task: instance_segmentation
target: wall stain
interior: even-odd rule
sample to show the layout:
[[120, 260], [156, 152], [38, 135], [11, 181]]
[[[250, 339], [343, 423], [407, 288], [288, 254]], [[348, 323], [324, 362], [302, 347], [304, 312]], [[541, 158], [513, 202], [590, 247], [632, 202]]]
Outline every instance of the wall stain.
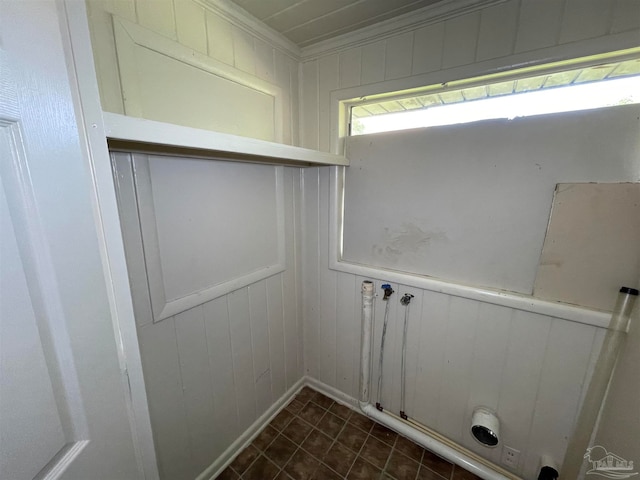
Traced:
[[372, 245], [372, 256], [379, 258], [383, 258], [392, 262], [397, 262], [401, 256], [408, 254], [415, 254], [420, 255], [427, 250], [433, 241], [448, 242], [448, 238], [444, 232], [434, 231], [425, 231], [417, 225], [411, 222], [404, 222], [398, 228], [392, 229], [388, 227], [384, 228], [382, 242]]
[[564, 265], [565, 261], [561, 256], [549, 253], [540, 260], [539, 267], [544, 267], [542, 266], [560, 268]]

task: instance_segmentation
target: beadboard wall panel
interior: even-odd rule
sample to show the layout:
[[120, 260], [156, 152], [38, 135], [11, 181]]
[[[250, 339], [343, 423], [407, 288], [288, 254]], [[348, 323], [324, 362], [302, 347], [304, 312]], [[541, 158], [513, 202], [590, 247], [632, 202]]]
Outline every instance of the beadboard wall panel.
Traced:
[[339, 55], [333, 55], [321, 58], [318, 62], [318, 84], [323, 87], [318, 91], [318, 131], [319, 145], [325, 145], [330, 142], [331, 128], [331, 113], [330, 92], [337, 89], [339, 81]]
[[[536, 477], [537, 460], [542, 453], [550, 453], [560, 463], [604, 336], [602, 329], [547, 316], [395, 284], [387, 332], [382, 397], [386, 407], [398, 414], [400, 406], [400, 370], [402, 329], [405, 311], [397, 301], [404, 292], [415, 295], [409, 310], [406, 411], [410, 416], [498, 464], [503, 448], [487, 449], [471, 439], [468, 426], [473, 406], [486, 405], [497, 411], [502, 423], [502, 442], [521, 451], [520, 462], [514, 471], [527, 479]], [[570, 0], [511, 0], [494, 7], [388, 36], [373, 37], [354, 46], [303, 59], [301, 96], [305, 99], [301, 127], [303, 146], [329, 151], [341, 143], [319, 132], [337, 131], [337, 100], [410, 88], [500, 70], [521, 63], [538, 63], [550, 58], [557, 60], [634, 47], [640, 34], [640, 16], [633, 2], [582, 2]], [[359, 338], [361, 277], [327, 269], [329, 262], [326, 238], [331, 234], [325, 211], [330, 208], [328, 168], [305, 170], [304, 256], [305, 371], [356, 399], [358, 395], [359, 354], [345, 338]], [[379, 285], [385, 281], [383, 269], [375, 280], [377, 289], [372, 366], [372, 401], [376, 401], [379, 349], [385, 307]], [[320, 74], [321, 66], [339, 64], [338, 85], [331, 73]], [[323, 105], [329, 95], [334, 105]], [[321, 111], [331, 111], [329, 120]], [[357, 59], [346, 65], [346, 59]]]
[[[317, 340], [319, 323], [317, 320], [319, 316], [319, 307], [321, 300], [319, 280], [321, 268], [323, 273], [328, 272], [328, 258], [324, 264], [321, 259], [321, 251], [319, 247], [320, 238], [328, 235], [321, 235], [319, 213], [319, 183], [318, 170], [308, 168], [303, 170], [302, 176], [303, 184], [303, 202], [302, 221], [303, 225], [302, 254], [302, 267], [304, 282], [302, 291], [304, 328], [303, 327], [304, 360], [305, 374], [314, 377], [318, 376], [318, 344]], [[310, 321], [306, 319], [313, 319], [316, 321]]]
[[[374, 43], [368, 43], [361, 48], [361, 62], [360, 85], [378, 82], [384, 80], [385, 76], [385, 55], [386, 41], [379, 41]], [[305, 110], [305, 120], [306, 118], [306, 114], [312, 113]], [[306, 67], [307, 63], [315, 63], [313, 62], [304, 62], [304, 66]]]
[[232, 33], [232, 24], [214, 13], [206, 10], [206, 22], [208, 49], [207, 50], [208, 55], [229, 65], [235, 66], [235, 60], [234, 47]]
[[484, 9], [481, 13], [476, 56], [476, 60], [479, 61], [506, 56], [513, 52], [516, 37], [519, 6], [518, 2], [511, 1], [506, 3]]
[[543, 1], [543, 9], [539, 0], [522, 0], [520, 3], [520, 14], [518, 22], [517, 38], [515, 48], [515, 53], [534, 50], [540, 48], [550, 47], [557, 44], [563, 17], [564, 3], [556, 0], [547, 0]]
[[[303, 60], [303, 97], [320, 99], [318, 110], [305, 105], [301, 128], [305, 139], [312, 139], [317, 131], [329, 130], [328, 126], [315, 124], [316, 112], [325, 108], [322, 103], [326, 93], [336, 89], [332, 78], [326, 77], [327, 83], [308, 82], [307, 74], [333, 61], [330, 57], [360, 58], [360, 86], [380, 83], [376, 93], [423, 86], [418, 76], [427, 73], [465, 67], [466, 77], [486, 72], [487, 67], [479, 64], [491, 60], [490, 70], [499, 70], [519, 63], [513, 55], [528, 53], [527, 62], [537, 60], [536, 50], [558, 47], [558, 54], [543, 53], [545, 57], [571, 58], [573, 52], [580, 56], [602, 52], [599, 42], [609, 50], [636, 47], [640, 36], [640, 7], [633, 1], [571, 0], [510, 0], [499, 5], [383, 38], [374, 37], [360, 45]], [[328, 152], [331, 147], [330, 140], [321, 137], [317, 148]], [[357, 77], [356, 72], [349, 71], [349, 79]], [[302, 146], [316, 148], [305, 140]], [[349, 68], [356, 68], [359, 62], [354, 62]], [[398, 87], [394, 89], [392, 79], [396, 80]]]
[[[409, 416], [494, 462], [500, 463], [503, 444], [522, 451], [520, 462], [513, 471], [527, 479], [535, 477], [540, 455], [547, 452], [561, 463], [587, 385], [604, 337], [603, 329], [561, 319], [393, 283], [394, 294], [390, 298], [384, 357], [381, 398], [378, 393], [380, 348], [386, 303], [380, 286], [386, 282], [382, 271], [378, 278], [372, 278], [376, 288], [373, 337], [371, 399], [397, 415], [400, 410], [402, 339], [405, 308], [398, 302], [405, 293], [414, 295], [409, 308], [406, 359], [406, 412]], [[318, 309], [318, 318], [312, 324], [306, 316], [305, 350], [315, 354], [305, 356], [307, 373], [357, 399], [358, 394], [359, 350], [352, 347], [360, 338], [361, 278], [347, 273], [326, 270], [327, 257], [323, 232], [327, 231], [326, 218], [320, 210], [306, 213], [320, 223], [315, 254], [319, 259], [318, 295], [313, 299], [315, 307], [306, 314], [311, 315]], [[495, 450], [478, 445], [468, 431], [473, 408], [481, 405], [494, 409], [501, 420], [502, 444]], [[306, 169], [305, 185], [318, 185], [317, 198], [322, 202], [328, 201], [329, 175], [326, 169]]]
[[412, 67], [412, 57], [407, 55], [406, 52], [412, 52], [414, 38], [413, 31], [405, 34], [392, 37], [386, 42], [385, 65], [385, 79], [403, 78], [410, 75]]
[[477, 49], [478, 43], [478, 36], [480, 21], [480, 12], [469, 14], [451, 19], [444, 22], [444, 33], [442, 67], [444, 69], [473, 63]]
[[[301, 204], [300, 169], [284, 167], [282, 175], [285, 255], [286, 268], [282, 271], [163, 319], [154, 323], [145, 268], [136, 261], [130, 267], [142, 360], [161, 479], [193, 479], [206, 469], [262, 414], [302, 377], [301, 303], [300, 272]], [[112, 157], [116, 170], [116, 176], [127, 258], [140, 256], [142, 242], [135, 198], [131, 154], [115, 152]], [[241, 169], [233, 173], [219, 168], [222, 162], [206, 161], [201, 167], [206, 169], [208, 164], [231, 186], [236, 174], [242, 174], [243, 167], [255, 173], [255, 164], [228, 164]], [[283, 167], [258, 166], [265, 169], [264, 185], [269, 185], [274, 169]], [[154, 208], [172, 209], [171, 205], [156, 204]], [[209, 254], [214, 256], [226, 253], [212, 249]], [[213, 202], [209, 208], [220, 208], [219, 202]]]
[[[444, 22], [429, 25], [413, 31], [414, 39], [412, 53], [413, 57], [412, 62], [412, 74], [416, 75], [438, 70], [442, 67], [442, 54], [444, 38]], [[429, 48], [425, 48], [428, 44]]]
[[301, 100], [305, 129], [301, 132], [302, 136], [301, 140], [306, 147], [312, 149], [319, 149], [319, 124], [318, 120], [319, 112], [319, 101], [318, 96], [319, 92], [318, 73], [318, 62], [310, 62], [302, 64], [302, 83]]
[[[234, 29], [238, 34], [233, 37], [237, 48], [239, 62], [233, 67], [178, 43], [132, 22], [114, 17], [113, 24], [125, 115], [272, 141], [281, 141], [283, 118], [283, 93], [281, 88], [255, 75], [256, 65], [253, 56], [249, 55], [248, 34], [242, 30]], [[269, 62], [273, 68], [272, 57]]]
[[[194, 51], [226, 64], [258, 80], [268, 82], [281, 89], [283, 109], [282, 115], [283, 133], [280, 141], [286, 144], [296, 144], [298, 137], [298, 59], [276, 46], [268, 43], [222, 17], [203, 3], [192, 0], [165, 0], [150, 2], [146, 0], [92, 0], [87, 2], [92, 44], [103, 110], [116, 113], [125, 113], [112, 19], [123, 19], [136, 24]], [[246, 109], [246, 102], [240, 95], [230, 100]], [[215, 115], [216, 108], [208, 112]], [[244, 135], [253, 136], [250, 131]]]
[[175, 3], [176, 36], [179, 43], [206, 55], [207, 53], [207, 32], [205, 11], [203, 7], [193, 2], [187, 2], [181, 1]]

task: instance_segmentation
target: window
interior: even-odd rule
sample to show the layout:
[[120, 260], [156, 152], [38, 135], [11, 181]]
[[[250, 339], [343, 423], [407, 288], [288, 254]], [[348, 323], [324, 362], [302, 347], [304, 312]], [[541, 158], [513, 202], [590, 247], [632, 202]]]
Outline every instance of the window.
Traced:
[[607, 56], [608, 60], [596, 59], [583, 59], [555, 64], [433, 86], [409, 94], [394, 93], [351, 103], [350, 136], [407, 129], [472, 122], [480, 120], [518, 117], [598, 108], [640, 102], [640, 48]]

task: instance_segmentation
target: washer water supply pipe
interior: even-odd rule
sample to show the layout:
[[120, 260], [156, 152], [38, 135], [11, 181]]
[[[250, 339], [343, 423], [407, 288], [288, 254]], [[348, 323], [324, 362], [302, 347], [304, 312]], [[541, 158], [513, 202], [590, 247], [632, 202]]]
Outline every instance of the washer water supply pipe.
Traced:
[[380, 411], [370, 403], [370, 377], [372, 357], [371, 352], [373, 326], [374, 288], [373, 281], [363, 281], [362, 287], [361, 366], [359, 396], [359, 405], [362, 412], [369, 417], [449, 461], [458, 465], [485, 480], [512, 480], [517, 477], [512, 475], [507, 472], [501, 473], [482, 463], [479, 457], [475, 458], [471, 452], [465, 453], [443, 438], [439, 439], [435, 435], [426, 433], [426, 429], [419, 427], [412, 422], [386, 412]]
[[388, 325], [389, 309], [390, 303], [389, 299], [394, 292], [390, 284], [384, 284], [380, 287], [384, 290], [384, 295], [383, 299], [386, 303], [385, 308], [381, 341], [379, 362], [378, 375], [376, 408], [381, 411], [383, 410], [383, 398], [382, 400], [383, 384], [384, 358], [386, 335]]
[[406, 414], [406, 403], [405, 399], [406, 393], [406, 355], [407, 337], [409, 313], [409, 308], [411, 300], [414, 296], [414, 295], [406, 293], [401, 299], [400, 302], [405, 308], [402, 343], [401, 372], [401, 400], [400, 417], [405, 420], [409, 420]]
[[639, 292], [636, 288], [622, 287], [619, 292], [610, 323], [586, 394], [576, 424], [574, 431], [566, 451], [564, 465], [562, 469], [560, 478], [567, 479], [578, 478], [584, 462], [584, 455], [590, 443], [615, 367], [620, 350], [629, 330], [631, 314]]

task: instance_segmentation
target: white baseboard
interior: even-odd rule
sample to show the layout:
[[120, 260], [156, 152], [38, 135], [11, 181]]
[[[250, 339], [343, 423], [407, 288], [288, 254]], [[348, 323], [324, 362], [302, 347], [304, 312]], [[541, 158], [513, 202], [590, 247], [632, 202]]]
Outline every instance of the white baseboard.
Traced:
[[326, 384], [314, 378], [306, 376], [304, 378], [305, 384], [325, 395], [337, 402], [355, 411], [360, 413], [358, 400], [333, 387]]
[[304, 386], [308, 386], [325, 395], [338, 403], [347, 407], [359, 413], [361, 413], [357, 399], [350, 396], [341, 391], [314, 378], [305, 376], [300, 379], [279, 399], [263, 414], [235, 441], [229, 447], [229, 448], [198, 476], [195, 480], [212, 480], [231, 464], [235, 457], [246, 448], [271, 421], [293, 398]]
[[[314, 378], [304, 377], [305, 384], [331, 398], [335, 401], [352, 409], [391, 429], [443, 457], [449, 461], [477, 474], [482, 478], [497, 480], [522, 480], [501, 467], [490, 462], [464, 447], [453, 442], [425, 427], [421, 429], [416, 428], [417, 423], [413, 425], [413, 429], [431, 439], [428, 444], [421, 442], [406, 429], [397, 429], [403, 427], [400, 418], [387, 412], [378, 414], [377, 410], [373, 409], [375, 416], [361, 410], [358, 400]], [[436, 444], [445, 445], [456, 451], [451, 455], [447, 455]], [[392, 422], [384, 421], [392, 418], [396, 420]]]
[[[246, 448], [271, 421], [293, 398], [303, 387], [308, 386], [330, 398], [340, 404], [362, 414], [358, 400], [331, 386], [309, 376], [305, 376], [300, 379], [279, 399], [246, 430], [236, 441], [232, 443], [226, 451], [198, 476], [195, 480], [212, 480], [231, 464], [235, 457]], [[493, 467], [496, 474], [495, 478], [503, 478], [497, 473], [504, 471], [499, 467], [484, 461], [458, 462], [454, 459], [448, 459], [454, 463], [465, 463], [463, 467], [468, 468], [480, 465]], [[460, 446], [456, 446], [459, 450], [463, 450], [475, 459], [476, 455]], [[493, 478], [495, 476], [491, 475], [485, 478]], [[511, 474], [508, 478], [514, 478]]]
[[302, 377], [279, 399], [270, 407], [246, 430], [208, 467], [196, 477], [196, 480], [212, 480], [217, 476], [234, 460], [236, 456], [246, 448], [271, 421], [305, 385], [310, 384], [307, 377]]

